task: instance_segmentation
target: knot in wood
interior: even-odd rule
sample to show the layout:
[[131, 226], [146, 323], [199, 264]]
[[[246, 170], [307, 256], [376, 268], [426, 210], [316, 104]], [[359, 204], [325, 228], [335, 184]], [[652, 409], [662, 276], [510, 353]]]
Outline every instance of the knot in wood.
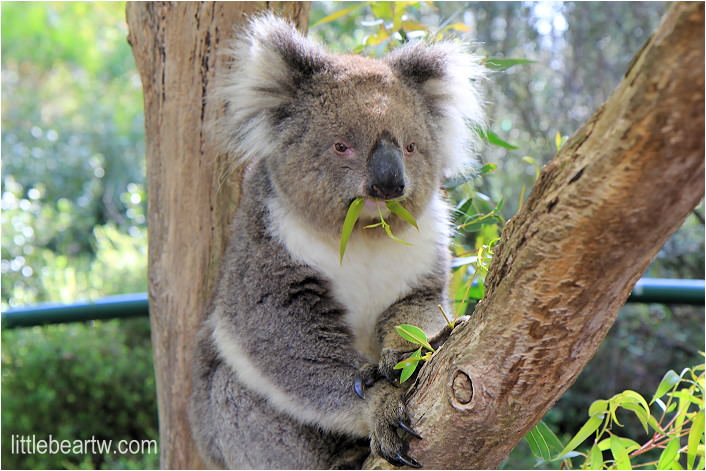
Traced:
[[468, 374], [460, 370], [457, 370], [453, 378], [451, 386], [452, 396], [452, 402], [456, 405], [466, 405], [470, 403], [473, 397], [473, 387], [471, 379]]

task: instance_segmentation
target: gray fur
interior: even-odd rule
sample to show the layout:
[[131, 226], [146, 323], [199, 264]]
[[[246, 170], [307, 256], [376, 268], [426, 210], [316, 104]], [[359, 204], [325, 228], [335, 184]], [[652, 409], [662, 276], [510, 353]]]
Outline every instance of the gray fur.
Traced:
[[[449, 265], [448, 230], [434, 226], [442, 177], [460, 166], [469, 140], [466, 120], [480, 125], [481, 108], [477, 93], [468, 79], [480, 77], [476, 60], [453, 44], [415, 44], [404, 47], [382, 60], [332, 54], [298, 34], [291, 25], [270, 15], [256, 18], [231, 50], [236, 64], [213, 99], [225, 102], [226, 114], [213, 128], [225, 149], [250, 165], [243, 183], [242, 197], [208, 317], [200, 333], [194, 364], [194, 387], [190, 412], [193, 434], [205, 459], [214, 467], [245, 468], [320, 468], [360, 466], [368, 450], [360, 441], [369, 438], [371, 450], [392, 461], [405, 456], [407, 439], [396, 423], [409, 422], [392, 366], [415, 347], [395, 334], [393, 326], [407, 322], [439, 334], [435, 342], [447, 335], [436, 305], [445, 305]], [[332, 275], [339, 268], [328, 260], [318, 262], [320, 253], [335, 253], [343, 220], [350, 201], [366, 194], [370, 185], [367, 161], [383, 135], [403, 156], [405, 184], [404, 206], [429, 227], [420, 227], [420, 236], [394, 215], [386, 216], [395, 233], [414, 236], [428, 256], [415, 259], [414, 247], [397, 259], [411, 267], [389, 267], [389, 277], [409, 276], [409, 280], [392, 285], [396, 294], [374, 313], [375, 328], [368, 333], [356, 319], [356, 310], [374, 306], [350, 297]], [[359, 222], [351, 238], [351, 255], [344, 259], [352, 284], [366, 277], [363, 261], [386, 257], [389, 250], [397, 250], [381, 232], [362, 228], [373, 216], [368, 214]], [[363, 400], [353, 391], [356, 377], [369, 383]], [[336, 154], [333, 144], [344, 140], [352, 153]], [[366, 285], [375, 300], [390, 294]], [[402, 154], [408, 142], [417, 144], [413, 154]], [[386, 273], [369, 273], [385, 282]]]

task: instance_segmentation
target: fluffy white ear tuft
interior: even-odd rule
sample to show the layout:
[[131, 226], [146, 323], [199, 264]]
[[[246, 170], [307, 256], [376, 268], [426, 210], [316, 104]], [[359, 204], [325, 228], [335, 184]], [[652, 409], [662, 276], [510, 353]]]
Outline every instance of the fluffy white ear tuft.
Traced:
[[429, 44], [422, 42], [413, 42], [391, 53], [385, 58], [401, 79], [411, 86], [416, 87], [425, 99], [432, 114], [444, 161], [444, 175], [448, 177], [464, 172], [473, 161], [472, 155], [477, 151], [480, 139], [476, 130], [485, 127], [485, 122], [481, 89], [481, 83], [485, 77], [485, 69], [480, 62], [480, 57], [469, 54], [463, 44], [451, 42]]
[[225, 107], [224, 115], [210, 124], [213, 133], [230, 155], [239, 161], [251, 161], [264, 158], [276, 151], [280, 144], [277, 140], [277, 124], [288, 118], [289, 108], [294, 101], [300, 84], [329, 65], [328, 55], [322, 47], [300, 34], [291, 23], [269, 13], [252, 18], [245, 30], [237, 31], [237, 39], [223, 51], [234, 59], [231, 69], [219, 77], [214, 91], [208, 98]]

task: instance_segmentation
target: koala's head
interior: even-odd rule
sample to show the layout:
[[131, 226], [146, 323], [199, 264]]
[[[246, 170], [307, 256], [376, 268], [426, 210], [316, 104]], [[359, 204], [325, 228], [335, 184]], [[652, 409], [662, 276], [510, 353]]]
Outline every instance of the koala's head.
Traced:
[[289, 23], [270, 15], [255, 18], [232, 49], [234, 66], [219, 89], [218, 98], [226, 103], [225, 115], [217, 125], [229, 152], [237, 158], [249, 161], [264, 160], [276, 191], [286, 208], [305, 218], [309, 225], [338, 232], [350, 203], [359, 196], [369, 200], [363, 213], [363, 221], [374, 216], [375, 202], [390, 199], [402, 199], [405, 207], [417, 217], [440, 187], [443, 177], [459, 172], [468, 160], [473, 143], [471, 126], [482, 124], [482, 109], [477, 82], [482, 76], [482, 68], [475, 57], [464, 52], [462, 46], [452, 43], [411, 43], [394, 51], [381, 59], [332, 54], [299, 33]]

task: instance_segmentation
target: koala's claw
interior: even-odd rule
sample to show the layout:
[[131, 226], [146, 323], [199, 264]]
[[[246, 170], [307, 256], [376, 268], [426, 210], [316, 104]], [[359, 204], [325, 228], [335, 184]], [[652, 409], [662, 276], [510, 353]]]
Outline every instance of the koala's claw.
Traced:
[[385, 456], [384, 454], [380, 455], [390, 463], [396, 466], [407, 466], [415, 468], [422, 468], [423, 465], [413, 458], [407, 455], [406, 451], [402, 451], [398, 452], [394, 452], [389, 456]]
[[355, 378], [354, 383], [354, 390], [357, 396], [362, 399], [365, 399], [365, 396], [363, 382], [362, 378], [358, 376], [358, 377]]
[[359, 373], [354, 379], [354, 393], [361, 399], [365, 399], [365, 389], [373, 386], [376, 381], [381, 378], [380, 372], [378, 370], [377, 365], [369, 364], [360, 369]]
[[[401, 398], [403, 394], [398, 389], [397, 391], [386, 382], [381, 385], [385, 395], [374, 410], [375, 424], [371, 431], [371, 450], [395, 466], [407, 466], [419, 469], [422, 465], [408, 454], [409, 447], [408, 442], [409, 437], [405, 437], [405, 433], [420, 439], [423, 438], [409, 425], [410, 420]], [[375, 399], [380, 400], [379, 396]]]
[[422, 440], [423, 438], [421, 435], [404, 422], [404, 421], [400, 420], [397, 425], [403, 430], [418, 439]]
[[413, 458], [404, 454], [397, 453], [395, 456], [396, 459], [403, 464], [414, 468], [422, 468], [422, 464]]

